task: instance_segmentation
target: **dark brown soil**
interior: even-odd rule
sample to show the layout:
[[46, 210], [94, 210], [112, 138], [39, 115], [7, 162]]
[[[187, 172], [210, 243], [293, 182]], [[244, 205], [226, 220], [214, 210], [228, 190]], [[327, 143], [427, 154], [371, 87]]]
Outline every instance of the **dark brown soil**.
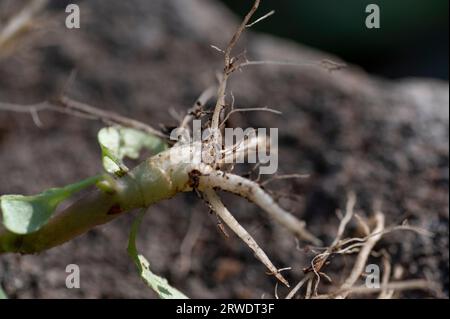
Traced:
[[[333, 240], [339, 221], [334, 212], [344, 207], [348, 190], [358, 194], [358, 212], [369, 216], [378, 207], [385, 213], [389, 224], [396, 225], [407, 219], [409, 223], [431, 230], [436, 236], [428, 238], [402, 232], [389, 235], [376, 247], [389, 251], [393, 264], [405, 268], [404, 279], [425, 278], [439, 282], [448, 295], [449, 139], [449, 83], [425, 79], [410, 79], [394, 82], [373, 78], [354, 66], [333, 74], [312, 66], [298, 69], [270, 67], [251, 69], [236, 75], [231, 84], [237, 107], [271, 106], [283, 112], [282, 116], [249, 113], [233, 116], [233, 126], [278, 127], [280, 132], [280, 173], [309, 173], [311, 177], [303, 180], [276, 182], [269, 189], [294, 196], [280, 198], [280, 204], [307, 221], [311, 230], [327, 242]], [[210, 45], [224, 46], [239, 21], [215, 1], [142, 0], [110, 1], [79, 1], [82, 9], [82, 26], [80, 30], [67, 30], [64, 26], [64, 1], [54, 1], [43, 27], [14, 54], [0, 59], [0, 101], [19, 103], [35, 103], [49, 98], [60, 92], [73, 69], [77, 71], [77, 79], [66, 89], [69, 95], [82, 101], [153, 124], [175, 125], [176, 121], [168, 114], [170, 107], [181, 112], [190, 107], [200, 93], [215, 80], [215, 72], [222, 69], [222, 57]], [[248, 298], [273, 297], [275, 280], [265, 275], [265, 270], [240, 240], [233, 236], [226, 240], [205, 205], [192, 194], [185, 194], [152, 207], [142, 226], [138, 245], [155, 270], [192, 298]], [[126, 254], [127, 239], [133, 214], [129, 214], [62, 246], [36, 256], [5, 255], [0, 257], [0, 280], [9, 296], [15, 298], [150, 298], [155, 296], [138, 277], [135, 267]], [[102, 124], [57, 114], [41, 113], [43, 128], [36, 127], [28, 114], [0, 113], [0, 194], [15, 193], [33, 194], [53, 186], [60, 186], [98, 173], [101, 169], [100, 155], [95, 136]], [[287, 275], [291, 282], [299, 280], [313, 253], [296, 249], [295, 239], [265, 217], [259, 209], [241, 199], [225, 194], [227, 206], [249, 230], [278, 266], [294, 268]], [[318, 61], [328, 55], [265, 35], [252, 34], [245, 37], [248, 58], [305, 61]], [[188, 269], [180, 259], [180, 247], [191, 223], [200, 227], [200, 235], [193, 248]], [[81, 267], [81, 289], [70, 290], [65, 287], [65, 266], [74, 263]], [[327, 272], [337, 284], [346, 274], [351, 257], [334, 259]], [[0, 13], [5, 15], [24, 2], [8, 0], [0, 3]], [[402, 297], [430, 297], [427, 293], [409, 292]], [[280, 287], [280, 295], [287, 292]]]

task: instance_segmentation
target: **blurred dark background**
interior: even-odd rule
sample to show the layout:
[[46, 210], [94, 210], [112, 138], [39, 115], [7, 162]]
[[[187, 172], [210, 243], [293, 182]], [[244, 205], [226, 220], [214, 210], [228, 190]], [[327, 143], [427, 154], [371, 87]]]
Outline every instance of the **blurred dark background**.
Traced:
[[[271, 10], [276, 10], [276, 14], [262, 23], [257, 24], [254, 28], [261, 31], [297, 41], [304, 44], [336, 54], [351, 63], [359, 65], [370, 72], [391, 78], [410, 77], [432, 77], [444, 79], [448, 79], [448, 39], [449, 33], [448, 22], [449, 2], [445, 0], [424, 1], [420, 0], [348, 0], [344, 1], [326, 0], [303, 1], [295, 0], [264, 0], [259, 12], [260, 16]], [[380, 7], [381, 29], [366, 29], [365, 20], [368, 15], [365, 11], [367, 5], [374, 3]], [[248, 10], [252, 1], [232, 0], [221, 0], [228, 6], [242, 17]]]

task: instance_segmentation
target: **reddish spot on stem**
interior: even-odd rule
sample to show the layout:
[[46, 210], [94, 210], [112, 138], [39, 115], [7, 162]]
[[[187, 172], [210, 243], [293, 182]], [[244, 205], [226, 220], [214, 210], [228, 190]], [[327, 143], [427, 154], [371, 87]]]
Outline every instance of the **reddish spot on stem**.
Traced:
[[200, 180], [200, 176], [202, 175], [200, 171], [196, 170], [191, 170], [193, 171], [189, 172], [189, 179], [188, 183], [189, 187], [193, 188], [194, 189], [198, 188]]
[[114, 204], [109, 210], [107, 213], [107, 215], [114, 215], [119, 214], [123, 212], [119, 204]]

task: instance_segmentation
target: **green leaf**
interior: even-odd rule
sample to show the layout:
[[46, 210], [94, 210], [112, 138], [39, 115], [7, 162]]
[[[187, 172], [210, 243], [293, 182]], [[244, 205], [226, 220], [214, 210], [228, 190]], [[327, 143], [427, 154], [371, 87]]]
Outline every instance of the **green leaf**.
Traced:
[[66, 186], [62, 188], [52, 188], [40, 194], [32, 196], [14, 195], [6, 195], [0, 196], [0, 206], [2, 213], [4, 226], [13, 233], [20, 234], [28, 234], [36, 231], [46, 224], [55, 211], [58, 205], [75, 193], [96, 183], [103, 179], [103, 176], [96, 176], [84, 180], [77, 183]]
[[128, 172], [128, 168], [122, 162], [123, 158], [128, 157], [133, 159], [137, 159], [141, 150], [145, 148], [156, 154], [166, 149], [166, 144], [159, 138], [136, 129], [116, 126], [101, 129], [98, 134], [98, 139], [101, 149], [103, 166], [107, 172], [119, 175], [123, 175]]
[[167, 280], [153, 273], [150, 269], [149, 263], [144, 256], [140, 255], [137, 250], [136, 245], [136, 238], [139, 227], [144, 216], [146, 211], [144, 209], [136, 218], [132, 226], [129, 238], [128, 248], [128, 252], [130, 256], [136, 264], [139, 271], [141, 277], [148, 286], [156, 292], [161, 299], [187, 299], [189, 298], [176, 289], [169, 285]]
[[2, 288], [0, 284], [0, 299], [8, 299], [8, 298], [6, 294]]

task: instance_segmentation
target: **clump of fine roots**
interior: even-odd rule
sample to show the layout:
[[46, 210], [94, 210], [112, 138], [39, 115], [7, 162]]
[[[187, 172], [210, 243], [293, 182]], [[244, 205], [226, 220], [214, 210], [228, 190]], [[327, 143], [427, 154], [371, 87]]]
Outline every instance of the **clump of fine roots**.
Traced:
[[[344, 216], [340, 216], [341, 221], [334, 241], [327, 247], [318, 247], [312, 249], [315, 254], [308, 267], [303, 270], [305, 276], [288, 294], [285, 298], [290, 300], [294, 297], [308, 299], [312, 298], [325, 299], [331, 298], [338, 299], [343, 299], [353, 295], [376, 295], [380, 299], [392, 299], [400, 292], [406, 290], [425, 290], [437, 296], [441, 295], [437, 284], [426, 280], [401, 280], [403, 275], [403, 269], [399, 266], [393, 269], [388, 251], [384, 250], [376, 251], [376, 245], [384, 236], [394, 231], [411, 231], [423, 236], [433, 236], [429, 232], [423, 229], [411, 226], [406, 223], [392, 227], [385, 227], [385, 216], [381, 211], [377, 211], [369, 220], [354, 212], [356, 197], [354, 193], [350, 193], [348, 199]], [[343, 269], [342, 273], [347, 272], [348, 276], [340, 283], [334, 283], [333, 288], [325, 293], [319, 293], [320, 284], [323, 279], [331, 283], [333, 279], [327, 274], [325, 269], [331, 263], [332, 258], [339, 256], [357, 255], [349, 269]], [[380, 280], [376, 277], [363, 284], [357, 284], [361, 277], [367, 275], [366, 271], [369, 257], [382, 258], [383, 271]], [[351, 221], [356, 222], [358, 231], [363, 236], [348, 238], [344, 237], [348, 226]]]

